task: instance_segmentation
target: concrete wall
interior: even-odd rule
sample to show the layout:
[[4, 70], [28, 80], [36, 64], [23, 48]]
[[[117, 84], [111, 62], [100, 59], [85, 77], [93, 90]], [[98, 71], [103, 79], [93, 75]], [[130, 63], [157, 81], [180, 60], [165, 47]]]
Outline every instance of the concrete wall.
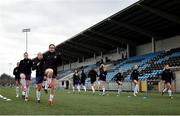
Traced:
[[[155, 42], [155, 49], [156, 51], [165, 50], [169, 49], [174, 48], [180, 47], [180, 36], [176, 36], [174, 37], [168, 38], [164, 40], [160, 40]], [[152, 47], [151, 43], [146, 43], [148, 44], [141, 45], [136, 47], [136, 53], [137, 55], [141, 55], [146, 54], [152, 52], [152, 48], [150, 47]]]
[[180, 92], [180, 71], [175, 71], [176, 82], [175, 87], [176, 92]]

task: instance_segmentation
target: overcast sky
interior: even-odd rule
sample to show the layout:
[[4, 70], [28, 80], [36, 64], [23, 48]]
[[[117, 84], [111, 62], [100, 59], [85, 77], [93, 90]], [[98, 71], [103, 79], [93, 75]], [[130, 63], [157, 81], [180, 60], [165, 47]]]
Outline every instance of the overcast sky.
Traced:
[[23, 28], [31, 28], [31, 32], [28, 35], [28, 50], [30, 58], [35, 57], [38, 52], [43, 52], [47, 50], [50, 43], [54, 43], [56, 45], [68, 39], [78, 33], [95, 24], [117, 12], [123, 9], [137, 1], [138, 0], [0, 0], [0, 74], [5, 73], [12, 75], [12, 71], [17, 61], [21, 60], [25, 51], [25, 33], [21, 32]]

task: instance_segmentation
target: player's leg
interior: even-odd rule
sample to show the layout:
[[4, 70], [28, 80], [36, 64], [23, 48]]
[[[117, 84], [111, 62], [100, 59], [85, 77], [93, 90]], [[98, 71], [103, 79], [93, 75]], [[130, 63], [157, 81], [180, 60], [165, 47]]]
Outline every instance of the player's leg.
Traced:
[[[55, 76], [53, 75], [54, 73], [53, 69], [49, 69], [51, 68], [47, 69], [46, 68], [45, 74], [47, 77], [47, 79], [46, 79], [50, 88], [51, 88], [50, 91], [49, 99], [48, 100], [50, 105], [52, 106], [53, 104], [54, 94], [55, 96], [56, 83], [57, 83], [56, 80]], [[54, 76], [54, 77], [53, 78], [53, 76]]]
[[77, 88], [79, 94], [80, 92], [80, 84], [78, 80], [77, 84]]
[[122, 89], [121, 90], [122, 86], [122, 82], [119, 81], [117, 82], [118, 86], [118, 90], [117, 95], [119, 95], [121, 93]]
[[136, 83], [137, 89], [136, 94], [138, 94], [139, 90], [139, 81], [137, 81], [137, 85]]
[[95, 93], [94, 83], [92, 81], [91, 86], [91, 88], [94, 95]]
[[55, 93], [57, 82], [56, 78], [52, 78], [52, 80], [50, 84], [50, 88], [52, 88], [50, 90], [49, 103], [52, 107], [53, 104], [53, 100], [54, 100]]
[[135, 84], [134, 91], [133, 95], [136, 96], [138, 95], [136, 95], [138, 92], [138, 84], [137, 80], [133, 80], [134, 86]]
[[20, 80], [22, 87], [22, 97], [24, 100], [26, 93], [27, 89], [26, 85], [26, 81], [25, 78], [26, 78], [25, 74], [21, 73], [20, 75], [21, 81]]
[[40, 103], [41, 89], [42, 87], [43, 77], [38, 77], [37, 80], [36, 85], [37, 83], [36, 94], [36, 98], [38, 103]]
[[15, 81], [16, 87], [16, 97], [19, 97], [19, 89], [20, 83], [20, 79], [16, 79]]
[[97, 81], [98, 92], [100, 92], [101, 82], [99, 81]]
[[172, 90], [171, 83], [167, 83], [167, 86], [169, 97], [172, 98]]
[[73, 93], [74, 95], [75, 91], [75, 81], [73, 81], [73, 87], [72, 85]]
[[168, 90], [167, 87], [167, 83], [164, 83], [164, 88], [161, 94], [163, 96], [166, 91]]
[[48, 91], [48, 85], [47, 76], [44, 76], [44, 81], [43, 82], [44, 86], [44, 90], [47, 95]]
[[105, 91], [106, 88], [106, 81], [102, 81], [102, 85], [103, 95], [102, 93], [103, 97], [105, 94], [106, 89]]
[[28, 101], [28, 98], [30, 90], [30, 85], [31, 75], [26, 75], [26, 84], [27, 90], [25, 96], [25, 101]]
[[84, 82], [83, 80], [82, 86], [83, 84], [84, 91], [86, 92], [85, 80]]

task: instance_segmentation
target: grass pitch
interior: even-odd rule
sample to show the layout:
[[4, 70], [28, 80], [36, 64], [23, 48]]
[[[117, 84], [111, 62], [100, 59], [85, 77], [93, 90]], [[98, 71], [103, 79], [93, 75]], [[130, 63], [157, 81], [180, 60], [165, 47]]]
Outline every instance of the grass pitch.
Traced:
[[26, 102], [20, 98], [16, 98], [15, 95], [15, 88], [0, 88], [0, 94], [12, 100], [13, 101], [6, 101], [0, 98], [0, 115], [10, 115], [14, 114], [19, 115], [60, 115], [66, 114], [71, 115], [71, 114], [86, 115], [90, 115], [88, 114], [95, 115], [116, 115], [121, 114], [140, 115], [147, 114], [145, 115], [158, 114], [168, 115], [171, 114], [180, 114], [180, 94], [174, 94], [174, 98], [170, 99], [167, 95], [163, 96], [160, 96], [160, 94], [151, 93], [146, 99], [146, 93], [141, 93], [136, 97], [132, 96], [132, 93], [128, 93], [124, 92], [119, 96], [118, 95], [117, 97], [115, 92], [110, 92], [109, 95], [103, 96], [99, 96], [97, 92], [96, 95], [92, 95], [91, 91], [85, 93], [83, 92], [80, 94], [76, 93], [72, 95], [72, 91], [57, 90], [56, 93], [54, 104], [52, 107], [48, 105], [47, 99], [48, 97], [49, 96], [44, 93], [44, 91], [41, 92], [41, 102], [40, 104], [36, 103], [35, 98], [35, 90], [31, 89], [29, 100], [30, 101]]

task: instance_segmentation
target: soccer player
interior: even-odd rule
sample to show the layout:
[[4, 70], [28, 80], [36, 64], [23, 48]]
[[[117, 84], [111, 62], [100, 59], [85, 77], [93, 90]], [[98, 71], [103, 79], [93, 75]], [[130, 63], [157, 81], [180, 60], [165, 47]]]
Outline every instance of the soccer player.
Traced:
[[105, 95], [106, 83], [106, 78], [107, 72], [106, 68], [104, 64], [101, 64], [99, 69], [100, 73], [99, 78], [101, 81], [103, 93], [102, 92], [103, 97]]
[[17, 62], [17, 66], [14, 68], [13, 73], [13, 74], [15, 77], [16, 91], [16, 97], [19, 97], [19, 89], [20, 83], [20, 79], [19, 66], [19, 62]]
[[79, 74], [77, 70], [75, 70], [75, 72], [73, 76], [73, 93], [75, 93], [75, 88], [76, 86], [78, 91], [80, 94], [80, 78]]
[[122, 82], [124, 78], [121, 70], [119, 70], [119, 71], [115, 76], [114, 78], [116, 82], [118, 85], [118, 89], [117, 96], [119, 96], [121, 91], [122, 91]]
[[28, 58], [28, 54], [26, 51], [24, 54], [24, 59], [20, 61], [19, 68], [20, 75], [22, 87], [23, 92], [22, 93], [22, 97], [25, 98], [25, 101], [28, 101], [28, 97], [30, 89], [31, 72], [32, 64], [33, 64], [31, 59]]
[[171, 85], [172, 81], [173, 80], [174, 80], [173, 72], [169, 69], [169, 65], [165, 65], [164, 68], [163, 72], [162, 73], [162, 80], [165, 84], [165, 87], [163, 91], [162, 90], [162, 94], [163, 96], [164, 92], [168, 91], [169, 96], [172, 100], [172, 83]]
[[42, 87], [42, 83], [44, 78], [44, 65], [43, 54], [42, 53], [38, 53], [37, 58], [33, 63], [33, 65], [32, 69], [35, 70], [36, 70], [36, 98], [38, 103], [40, 103], [40, 97], [41, 93], [40, 92]]
[[137, 71], [138, 67], [136, 64], [133, 68], [133, 72], [131, 74], [131, 78], [135, 86], [134, 88], [134, 92], [133, 95], [136, 96], [137, 96], [139, 89], [139, 83], [138, 79], [139, 75], [140, 75], [138, 69]]
[[81, 74], [80, 79], [80, 85], [83, 85], [84, 90], [86, 93], [86, 89], [85, 82], [86, 78], [87, 78], [85, 73], [84, 72], [84, 67], [82, 65], [81, 69], [81, 73], [80, 76]]
[[51, 107], [53, 105], [53, 101], [55, 93], [56, 86], [57, 82], [56, 80], [57, 74], [57, 68], [58, 64], [62, 62], [61, 57], [61, 53], [56, 52], [55, 47], [55, 45], [54, 44], [50, 44], [49, 46], [49, 50], [43, 57], [45, 63], [44, 67], [45, 65], [45, 72], [44, 79], [46, 80], [45, 83], [45, 89], [47, 89], [47, 84], [51, 89], [49, 97], [49, 100], [48, 100]]
[[88, 76], [90, 78], [92, 91], [94, 96], [95, 93], [95, 83], [98, 79], [98, 73], [96, 72], [96, 68], [93, 68], [89, 71]]

